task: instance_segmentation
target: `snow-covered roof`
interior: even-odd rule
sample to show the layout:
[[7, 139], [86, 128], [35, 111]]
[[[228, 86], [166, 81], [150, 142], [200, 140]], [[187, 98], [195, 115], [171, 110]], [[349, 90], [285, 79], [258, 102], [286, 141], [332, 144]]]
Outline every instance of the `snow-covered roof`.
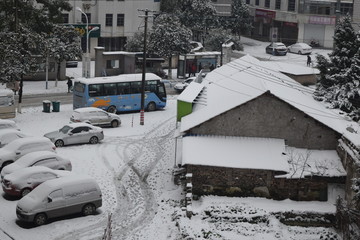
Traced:
[[[80, 82], [84, 84], [93, 84], [118, 82], [122, 81], [126, 82], [137, 81], [141, 81], [142, 79], [142, 74], [140, 73], [138, 74], [123, 74], [115, 76], [96, 77], [94, 78], [78, 78], [75, 82]], [[145, 79], [148, 80], [161, 80], [161, 78], [155, 74], [151, 73], [146, 73], [145, 75]]]
[[[275, 96], [317, 120], [332, 129], [341, 134], [357, 146], [360, 147], [360, 136], [357, 132], [359, 128], [359, 124], [349, 120], [342, 116], [335, 110], [328, 109], [324, 104], [313, 99], [313, 89], [300, 85], [299, 83], [274, 69], [262, 67], [262, 62], [249, 55], [247, 55], [215, 69], [207, 75], [203, 81], [204, 89], [202, 92], [206, 92], [206, 105], [199, 108], [193, 107], [194, 111], [181, 119], [181, 132], [184, 132], [218, 115], [258, 97], [268, 91]], [[187, 88], [193, 88], [190, 84]]]
[[203, 89], [204, 85], [195, 82], [191, 82], [188, 86], [193, 85], [193, 87], [189, 88], [188, 87], [183, 91], [181, 95], [179, 95], [178, 100], [191, 103], [192, 102], [194, 101], [197, 96], [198, 96], [202, 89]]
[[300, 178], [313, 176], [330, 177], [342, 177], [346, 176], [346, 172], [336, 151], [334, 150], [312, 150], [296, 148], [291, 147], [287, 147], [286, 152], [290, 170], [288, 174], [281, 176], [276, 177], [295, 178], [295, 179]]
[[252, 169], [274, 170], [275, 171], [288, 172], [289, 170], [285, 155], [282, 154], [285, 152], [285, 144], [283, 139], [259, 138], [220, 136], [187, 136], [183, 138], [182, 159], [182, 164], [185, 165], [189, 164], [194, 165], [212, 166], [233, 168]]
[[318, 69], [304, 66], [302, 66], [295, 64], [286, 63], [282, 62], [270, 61], [265, 61], [267, 62], [262, 62], [262, 66], [266, 68], [266, 67], [272, 70], [276, 70], [280, 72], [295, 75], [315, 75], [320, 74], [320, 71]]

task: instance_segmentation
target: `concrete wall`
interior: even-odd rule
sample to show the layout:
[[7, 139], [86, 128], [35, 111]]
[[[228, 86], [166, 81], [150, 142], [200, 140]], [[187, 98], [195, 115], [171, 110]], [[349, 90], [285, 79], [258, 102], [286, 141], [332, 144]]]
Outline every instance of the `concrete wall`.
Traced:
[[302, 112], [269, 93], [266, 93], [259, 97], [205, 122], [200, 125], [189, 130], [189, 133], [196, 134], [214, 135], [237, 136], [275, 138], [285, 139], [287, 145], [300, 148], [315, 149], [336, 149], [337, 143], [340, 137], [336, 132]]

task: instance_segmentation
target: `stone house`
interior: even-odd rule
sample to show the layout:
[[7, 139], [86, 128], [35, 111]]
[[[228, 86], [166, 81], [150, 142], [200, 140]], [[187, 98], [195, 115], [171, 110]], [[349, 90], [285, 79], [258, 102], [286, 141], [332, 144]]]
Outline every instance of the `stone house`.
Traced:
[[[358, 129], [358, 124], [347, 120], [336, 112], [328, 109], [321, 103], [312, 99], [312, 91], [275, 69], [264, 67], [260, 61], [250, 56], [245, 56], [216, 69], [208, 74], [202, 83], [191, 83], [179, 97], [177, 102], [186, 110], [178, 109], [179, 133], [179, 152], [177, 162], [186, 168], [187, 173], [192, 173], [192, 185], [194, 195], [213, 194], [232, 196], [261, 196], [275, 199], [314, 200], [326, 200], [332, 190], [329, 186], [345, 185], [348, 192], [351, 184], [347, 177], [347, 163], [350, 149], [356, 152], [350, 155], [357, 159], [357, 147], [360, 143], [360, 136], [354, 131], [348, 129]], [[268, 148], [267, 144], [277, 142], [277, 147]], [[209, 142], [209, 137], [215, 141]]]

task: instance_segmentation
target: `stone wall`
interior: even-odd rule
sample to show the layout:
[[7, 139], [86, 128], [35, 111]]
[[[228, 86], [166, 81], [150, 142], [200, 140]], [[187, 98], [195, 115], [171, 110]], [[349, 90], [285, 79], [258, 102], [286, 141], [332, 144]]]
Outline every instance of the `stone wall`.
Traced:
[[186, 165], [187, 173], [192, 173], [192, 187], [194, 195], [212, 195], [244, 197], [264, 197], [279, 200], [288, 199], [303, 201], [311, 201], [315, 200], [322, 201], [327, 201], [327, 186], [329, 182], [338, 182], [342, 183], [346, 180], [343, 178], [339, 179], [323, 178], [307, 178], [297, 179], [275, 178], [278, 173], [269, 170], [247, 169], [243, 169], [219, 167], [191, 165]]
[[212, 135], [235, 136], [274, 138], [285, 139], [286, 145], [294, 147], [312, 149], [336, 149], [337, 142], [340, 137], [338, 133], [316, 120], [312, 118], [305, 113], [295, 108], [282, 100], [267, 92], [261, 96], [226, 112], [207, 121], [196, 127], [189, 130], [190, 134]]

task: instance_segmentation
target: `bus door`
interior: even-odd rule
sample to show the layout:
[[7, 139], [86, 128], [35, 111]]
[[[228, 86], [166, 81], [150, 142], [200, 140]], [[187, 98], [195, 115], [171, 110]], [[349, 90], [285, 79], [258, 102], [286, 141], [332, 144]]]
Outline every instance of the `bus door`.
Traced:
[[122, 82], [117, 84], [118, 88], [118, 102], [116, 108], [117, 106], [118, 111], [132, 111], [133, 105], [132, 107], [131, 92], [131, 86], [129, 82]]

